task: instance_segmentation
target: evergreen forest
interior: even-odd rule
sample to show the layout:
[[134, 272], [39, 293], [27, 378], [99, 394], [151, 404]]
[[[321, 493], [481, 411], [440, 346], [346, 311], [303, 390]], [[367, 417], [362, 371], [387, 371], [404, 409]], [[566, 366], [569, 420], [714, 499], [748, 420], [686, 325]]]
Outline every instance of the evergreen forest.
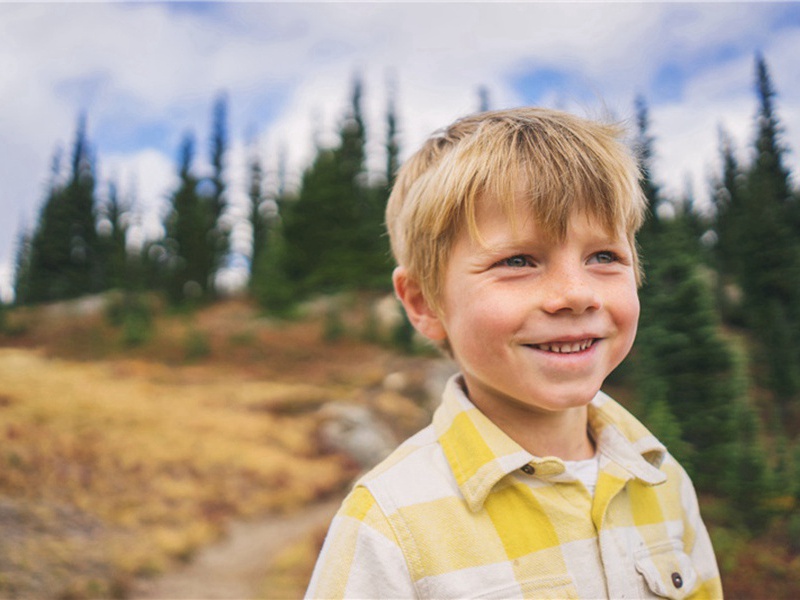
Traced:
[[[658, 140], [652, 137], [647, 99], [635, 98], [636, 129], [635, 144], [643, 169], [642, 185], [652, 207], [639, 239], [647, 278], [640, 292], [642, 307], [639, 333], [631, 358], [610, 377], [610, 385], [630, 392], [630, 406], [685, 465], [702, 496], [725, 499], [726, 521], [753, 536], [779, 524], [800, 547], [800, 411], [800, 195], [787, 164], [787, 146], [767, 62], [759, 55], [754, 60], [754, 116], [749, 148], [736, 148], [725, 130], [719, 130], [719, 171], [709, 180], [713, 211], [698, 211], [692, 196], [670, 197], [652, 178]], [[20, 232], [16, 253], [15, 302], [19, 306], [46, 303], [114, 290], [125, 292], [127, 317], [146, 322], [141, 295], [157, 292], [177, 308], [213, 302], [222, 295], [217, 274], [231, 262], [231, 209], [226, 157], [230, 143], [227, 127], [227, 98], [223, 93], [213, 102], [208, 150], [209, 175], [200, 177], [196, 168], [198, 145], [193, 133], [186, 134], [178, 149], [175, 166], [178, 184], [170, 193], [163, 219], [163, 236], [133, 248], [127, 237], [132, 200], [119, 197], [116, 182], [99, 182], [85, 117], [80, 117], [67, 165], [57, 153], [38, 216], [32, 229]], [[281, 174], [267, 174], [262, 157], [253, 151], [247, 168], [248, 222], [251, 235], [248, 294], [269, 313], [288, 318], [297, 304], [315, 296], [355, 290], [389, 293], [392, 264], [382, 216], [400, 156], [398, 118], [392, 101], [386, 108], [382, 154], [385, 158], [383, 172], [367, 172], [367, 126], [362, 110], [363, 84], [356, 78], [338, 128], [338, 142], [328, 147], [317, 144], [313, 161], [304, 169], [298, 186], [289, 187]], [[413, 352], [406, 324], [399, 326], [395, 342]]]

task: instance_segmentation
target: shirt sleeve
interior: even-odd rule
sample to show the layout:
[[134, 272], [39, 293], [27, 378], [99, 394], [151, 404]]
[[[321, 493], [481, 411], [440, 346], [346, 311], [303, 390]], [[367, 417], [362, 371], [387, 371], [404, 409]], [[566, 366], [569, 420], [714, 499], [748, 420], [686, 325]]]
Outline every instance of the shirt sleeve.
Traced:
[[691, 558], [699, 577], [699, 582], [695, 593], [690, 597], [698, 599], [719, 599], [723, 598], [720, 574], [709, 534], [700, 514], [698, 499], [693, 485], [687, 474], [682, 470], [683, 479], [682, 486], [682, 501], [686, 523], [684, 545]]
[[357, 487], [346, 499], [332, 522], [314, 569], [306, 595], [306, 599], [319, 598], [331, 599], [336, 598], [416, 598], [417, 593], [409, 572], [405, 558], [387, 518], [383, 513], [370, 492], [365, 487]]

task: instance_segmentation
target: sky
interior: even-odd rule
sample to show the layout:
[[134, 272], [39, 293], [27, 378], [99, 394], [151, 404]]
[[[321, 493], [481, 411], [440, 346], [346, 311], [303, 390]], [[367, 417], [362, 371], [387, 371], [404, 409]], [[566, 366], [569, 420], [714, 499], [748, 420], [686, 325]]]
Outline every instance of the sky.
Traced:
[[[430, 133], [479, 107], [479, 88], [486, 88], [491, 109], [533, 104], [562, 109], [593, 118], [612, 118], [635, 126], [634, 98], [641, 95], [649, 106], [656, 155], [653, 175], [666, 192], [676, 197], [691, 192], [701, 207], [708, 204], [710, 179], [719, 168], [718, 152], [720, 127], [732, 137], [742, 161], [750, 156], [755, 124], [754, 62], [757, 52], [765, 57], [778, 95], [776, 102], [791, 170], [800, 174], [800, 4], [759, 2], [316, 2], [0, 2], [0, 298], [11, 300], [14, 258], [20, 233], [34, 226], [47, 188], [53, 156], [60, 150], [68, 160], [79, 115], [86, 114], [88, 136], [97, 162], [98, 196], [101, 203], [112, 179], [132, 205], [131, 244], [156, 235], [177, 177], [176, 158], [183, 135], [191, 131], [197, 140], [197, 171], [207, 171], [212, 105], [220, 93], [227, 95], [230, 144], [225, 167], [233, 216], [244, 213], [247, 157], [257, 154], [272, 177], [284, 155], [291, 184], [313, 157], [315, 145], [333, 143], [356, 77], [362, 79], [371, 168], [379, 171], [387, 101], [393, 96], [399, 118], [401, 157], [410, 155]], [[237, 225], [233, 242], [240, 255], [248, 252], [247, 228]], [[236, 260], [226, 276], [230, 285], [240, 284], [245, 263]]]

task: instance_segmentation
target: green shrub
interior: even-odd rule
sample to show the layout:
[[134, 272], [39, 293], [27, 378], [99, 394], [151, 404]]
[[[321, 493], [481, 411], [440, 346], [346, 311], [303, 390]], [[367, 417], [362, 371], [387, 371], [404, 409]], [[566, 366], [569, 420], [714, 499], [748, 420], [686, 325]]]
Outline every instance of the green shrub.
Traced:
[[151, 338], [153, 333], [154, 308], [151, 301], [144, 295], [131, 292], [127, 292], [122, 294], [113, 296], [108, 303], [106, 309], [106, 318], [113, 327], [122, 327], [122, 343], [127, 347], [135, 347], [143, 344]]
[[152, 336], [153, 330], [152, 323], [152, 319], [147, 315], [139, 313], [132, 313], [125, 316], [123, 323], [122, 336], [123, 344], [127, 347], [132, 347], [139, 346], [147, 342]]
[[211, 346], [208, 334], [193, 328], [190, 328], [186, 335], [184, 344], [186, 360], [192, 361], [201, 359], [207, 357], [211, 354]]
[[800, 514], [794, 514], [789, 517], [787, 529], [790, 550], [795, 553], [800, 553]]
[[323, 339], [327, 342], [331, 342], [336, 341], [342, 338], [346, 330], [342, 317], [341, 310], [338, 306], [332, 305], [325, 311], [325, 317], [323, 335]]

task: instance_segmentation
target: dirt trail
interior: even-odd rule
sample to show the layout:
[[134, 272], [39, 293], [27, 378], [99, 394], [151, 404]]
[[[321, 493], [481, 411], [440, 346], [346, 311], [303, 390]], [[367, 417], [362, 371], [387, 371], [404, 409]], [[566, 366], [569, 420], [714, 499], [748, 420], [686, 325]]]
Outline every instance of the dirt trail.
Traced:
[[156, 600], [215, 599], [246, 600], [260, 597], [266, 573], [271, 563], [282, 549], [320, 527], [327, 526], [340, 504], [341, 499], [335, 499], [324, 503], [313, 505], [294, 514], [274, 516], [260, 521], [233, 523], [226, 538], [222, 542], [201, 551], [191, 564], [154, 580], [139, 582], [131, 595], [132, 600]]

